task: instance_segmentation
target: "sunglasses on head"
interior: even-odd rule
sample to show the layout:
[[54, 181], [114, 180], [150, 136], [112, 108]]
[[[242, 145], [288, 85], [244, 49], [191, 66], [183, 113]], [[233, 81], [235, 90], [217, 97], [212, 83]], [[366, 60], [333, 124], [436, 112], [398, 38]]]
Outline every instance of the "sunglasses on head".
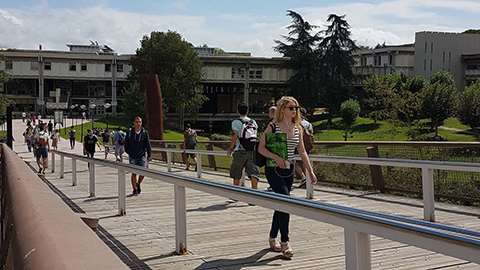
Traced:
[[290, 106], [288, 107], [284, 107], [287, 108], [291, 111], [298, 110], [299, 110], [300, 107], [298, 106]]

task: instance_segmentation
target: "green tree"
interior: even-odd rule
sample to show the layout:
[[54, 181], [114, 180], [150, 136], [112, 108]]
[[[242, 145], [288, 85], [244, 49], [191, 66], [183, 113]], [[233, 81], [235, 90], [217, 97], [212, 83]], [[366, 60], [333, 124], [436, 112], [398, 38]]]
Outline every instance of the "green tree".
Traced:
[[444, 71], [439, 71], [432, 76], [430, 83], [421, 93], [422, 107], [422, 114], [431, 120], [431, 125], [432, 129], [435, 129], [435, 136], [438, 136], [438, 127], [442, 125], [446, 119], [454, 115], [457, 103], [457, 100], [455, 82], [452, 75]]
[[360, 106], [357, 100], [351, 99], [350, 99], [343, 102], [340, 107], [340, 115], [345, 126], [344, 140], [347, 141], [348, 133], [349, 128], [354, 124], [359, 115], [360, 111]]
[[321, 88], [317, 85], [316, 80], [317, 74], [318, 58], [314, 50], [315, 45], [319, 38], [317, 35], [313, 35], [309, 32], [318, 27], [304, 20], [301, 15], [289, 9], [286, 14], [292, 18], [292, 22], [287, 28], [288, 32], [288, 36], [282, 36], [286, 43], [275, 39], [276, 46], [274, 50], [280, 53], [285, 57], [291, 57], [286, 63], [284, 67], [292, 70], [293, 74], [287, 83], [291, 95], [296, 97], [300, 104], [311, 111], [316, 107], [321, 96]]
[[154, 73], [158, 75], [162, 93], [164, 108], [168, 111], [179, 111], [184, 109], [189, 117], [195, 119], [199, 109], [207, 99], [203, 94], [203, 90], [200, 84], [202, 73], [202, 63], [200, 59], [193, 49], [193, 45], [182, 38], [180, 34], [176, 32], [169, 31], [167, 32], [152, 32], [150, 37], [145, 35], [140, 42], [141, 46], [136, 50], [136, 54], [131, 59], [134, 75]]
[[358, 49], [351, 37], [350, 26], [345, 19], [345, 15], [341, 16], [334, 14], [330, 14], [327, 20], [330, 24], [325, 31], [321, 31], [324, 36], [317, 49], [321, 57], [320, 65], [323, 77], [321, 79], [324, 89], [323, 101], [325, 106], [330, 108], [331, 113], [338, 111], [340, 104], [350, 96], [353, 88], [353, 82], [355, 77], [353, 71], [353, 66], [355, 61], [351, 54]]
[[478, 129], [480, 126], [480, 78], [475, 83], [468, 87], [466, 87], [465, 91], [459, 93], [458, 100], [457, 116], [462, 124], [467, 125], [477, 134], [479, 141], [480, 139], [480, 135]]
[[143, 120], [143, 125], [147, 126], [146, 115], [146, 93], [141, 91], [140, 90], [139, 84], [140, 83], [137, 82], [130, 84], [127, 88], [123, 88], [124, 99], [123, 104], [123, 109], [127, 118], [132, 119], [132, 123], [135, 117], [140, 116]]
[[423, 77], [419, 76], [411, 78], [406, 78], [406, 76], [393, 73], [385, 76], [371, 75], [364, 80], [364, 89], [366, 97], [364, 101], [367, 110], [370, 110], [369, 117], [376, 121], [379, 120], [386, 120], [394, 124], [393, 129], [388, 131], [388, 133], [397, 133], [397, 127], [407, 127], [406, 135], [413, 140], [419, 139], [421, 125], [419, 118], [421, 107], [420, 93], [426, 85], [426, 81]]
[[469, 34], [480, 34], [480, 29], [469, 29], [467, 30], [466, 30], [462, 33]]

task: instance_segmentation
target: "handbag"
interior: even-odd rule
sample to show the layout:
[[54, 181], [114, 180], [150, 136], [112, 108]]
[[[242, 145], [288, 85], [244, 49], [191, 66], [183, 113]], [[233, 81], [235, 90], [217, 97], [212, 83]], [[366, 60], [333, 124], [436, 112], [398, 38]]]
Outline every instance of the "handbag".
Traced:
[[253, 162], [259, 167], [263, 167], [267, 164], [266, 163], [267, 158], [261, 154], [260, 154], [258, 150], [259, 144], [259, 142], [257, 142], [256, 144], [255, 142], [254, 149]]

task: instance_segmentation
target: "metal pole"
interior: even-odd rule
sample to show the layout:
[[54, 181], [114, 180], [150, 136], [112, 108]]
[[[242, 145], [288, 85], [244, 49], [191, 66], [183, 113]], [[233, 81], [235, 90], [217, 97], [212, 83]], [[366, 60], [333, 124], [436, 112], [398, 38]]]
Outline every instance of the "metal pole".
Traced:
[[125, 177], [125, 171], [121, 170], [118, 170], [118, 216], [122, 216], [126, 214], [126, 196]]
[[95, 197], [95, 163], [93, 162], [88, 162], [89, 166], [89, 179], [90, 197]]
[[6, 109], [7, 125], [7, 146], [11, 148], [13, 151], [13, 138], [12, 119], [12, 114], [13, 108], [12, 106], [8, 106]]
[[72, 158], [72, 186], [76, 186], [77, 184], [77, 178], [76, 163], [76, 159], [74, 158]]
[[60, 155], [60, 179], [63, 179], [64, 177], [64, 156], [62, 155]]
[[174, 187], [175, 209], [175, 229], [176, 251], [177, 254], [182, 255], [187, 253], [187, 245], [186, 241], [187, 236], [186, 215], [186, 198], [185, 187], [175, 184]]
[[82, 114], [81, 127], [81, 135], [80, 133], [81, 138], [81, 142], [83, 142], [83, 116]]

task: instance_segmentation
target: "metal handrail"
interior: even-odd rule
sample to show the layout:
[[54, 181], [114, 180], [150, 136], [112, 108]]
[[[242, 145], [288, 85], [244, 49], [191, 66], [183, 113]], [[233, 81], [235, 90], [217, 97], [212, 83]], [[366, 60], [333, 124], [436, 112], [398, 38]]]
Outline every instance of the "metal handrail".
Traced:
[[[127, 171], [170, 183], [175, 185], [176, 250], [180, 253], [186, 249], [186, 205], [185, 188], [190, 188], [216, 195], [234, 199], [320, 221], [339, 226], [345, 228], [346, 269], [371, 269], [370, 234], [438, 252], [480, 264], [480, 233], [455, 227], [387, 215], [341, 206], [337, 206], [289, 196], [257, 190], [190, 177], [111, 161], [85, 157], [58, 151], [52, 151], [53, 155], [59, 154], [61, 158], [66, 157], [88, 162], [90, 166], [90, 173], [95, 164], [111, 167], [119, 170], [119, 176], [123, 173], [123, 179]], [[123, 189], [125, 189], [125, 182], [123, 181]]]

